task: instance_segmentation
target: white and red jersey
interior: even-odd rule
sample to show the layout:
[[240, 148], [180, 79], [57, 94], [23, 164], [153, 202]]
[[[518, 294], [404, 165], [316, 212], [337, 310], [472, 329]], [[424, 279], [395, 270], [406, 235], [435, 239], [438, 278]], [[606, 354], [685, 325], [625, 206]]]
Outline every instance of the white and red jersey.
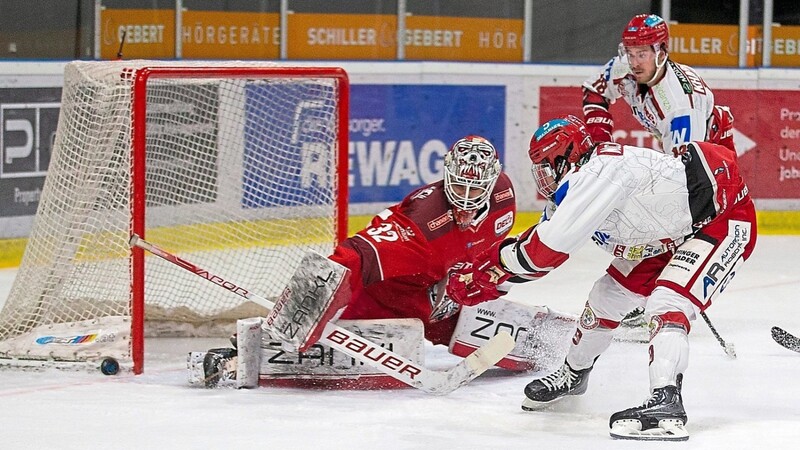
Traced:
[[449, 269], [457, 263], [470, 261], [486, 250], [494, 243], [505, 238], [513, 226], [516, 212], [515, 192], [507, 175], [501, 173], [486, 205], [478, 211], [470, 226], [462, 231], [453, 219], [452, 208], [445, 194], [443, 181], [427, 185], [410, 194], [402, 202], [387, 209], [375, 216], [367, 227], [338, 245], [331, 259], [351, 269], [352, 299], [342, 314], [341, 319], [419, 318], [426, 326], [426, 337], [434, 343], [448, 343], [457, 317], [430, 324], [431, 304], [428, 289], [446, 278]]
[[752, 208], [752, 201], [740, 174], [735, 154], [723, 146], [702, 142], [694, 142], [685, 146], [686, 152], [678, 158], [645, 148], [608, 143], [599, 144], [589, 156], [589, 160], [563, 177], [554, 196], [555, 209], [547, 214], [547, 218], [521, 235], [517, 244], [503, 247], [501, 251], [502, 263], [512, 272], [538, 278], [561, 264], [590, 238], [603, 248], [620, 258], [635, 260], [657, 256], [673, 251], [682, 241], [716, 219], [724, 219], [729, 212], [745, 205]]
[[715, 102], [713, 93], [703, 80], [691, 67], [668, 60], [665, 64], [665, 75], [652, 87], [638, 83], [630, 72], [626, 56], [618, 56], [611, 59], [599, 74], [588, 79], [583, 85], [584, 94], [583, 107], [587, 126], [595, 141], [608, 140], [608, 135], [601, 139], [591, 128], [596, 127], [611, 129], [614, 125], [607, 107], [621, 97], [630, 105], [633, 115], [641, 125], [660, 141], [664, 153], [672, 153], [674, 148], [691, 141], [703, 141], [707, 139], [708, 122], [712, 114]]

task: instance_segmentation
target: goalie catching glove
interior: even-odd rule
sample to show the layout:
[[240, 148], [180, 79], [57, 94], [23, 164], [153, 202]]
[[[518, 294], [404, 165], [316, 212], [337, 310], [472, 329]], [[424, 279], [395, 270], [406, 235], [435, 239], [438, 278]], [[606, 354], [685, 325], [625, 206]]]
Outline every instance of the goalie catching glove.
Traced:
[[485, 252], [477, 257], [474, 262], [465, 264], [450, 271], [447, 286], [447, 296], [457, 303], [467, 306], [473, 306], [486, 301], [494, 300], [508, 292], [501, 285], [515, 275], [508, 271], [500, 260], [500, 250], [503, 246], [515, 243], [517, 239], [509, 238], [494, 244]]

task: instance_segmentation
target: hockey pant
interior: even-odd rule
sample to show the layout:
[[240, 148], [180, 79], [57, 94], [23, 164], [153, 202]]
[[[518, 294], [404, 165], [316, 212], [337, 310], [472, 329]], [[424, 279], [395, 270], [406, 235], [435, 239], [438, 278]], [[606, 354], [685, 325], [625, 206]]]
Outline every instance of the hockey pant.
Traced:
[[626, 314], [637, 307], [645, 307], [645, 318], [650, 322], [650, 389], [675, 384], [677, 374], [684, 372], [688, 364], [688, 334], [691, 329], [691, 322], [696, 318], [695, 309], [705, 310], [716, 296], [724, 290], [744, 260], [748, 258], [755, 245], [755, 215], [753, 210], [743, 209], [737, 213], [711, 223], [673, 252], [640, 261], [614, 260], [605, 275], [598, 280], [591, 290], [567, 356], [567, 362], [575, 369], [583, 369], [591, 366], [596, 358], [610, 346], [614, 331]]

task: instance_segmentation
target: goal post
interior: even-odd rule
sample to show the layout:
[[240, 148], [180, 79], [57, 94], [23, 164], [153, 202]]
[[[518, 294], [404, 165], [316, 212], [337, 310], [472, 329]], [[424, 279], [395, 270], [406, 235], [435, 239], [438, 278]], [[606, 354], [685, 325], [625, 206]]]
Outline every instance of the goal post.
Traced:
[[0, 364], [13, 365], [79, 363], [94, 365], [111, 356], [138, 373], [143, 371], [145, 335], [217, 335], [234, 330], [235, 319], [262, 314], [264, 309], [204, 283], [126, 244], [133, 233], [178, 254], [182, 254], [269, 297], [279, 295], [303, 255], [310, 249], [327, 255], [347, 235], [348, 134], [349, 81], [343, 68], [288, 67], [252, 62], [75, 61], [66, 65], [59, 123], [49, 169], [25, 254], [0, 319]]

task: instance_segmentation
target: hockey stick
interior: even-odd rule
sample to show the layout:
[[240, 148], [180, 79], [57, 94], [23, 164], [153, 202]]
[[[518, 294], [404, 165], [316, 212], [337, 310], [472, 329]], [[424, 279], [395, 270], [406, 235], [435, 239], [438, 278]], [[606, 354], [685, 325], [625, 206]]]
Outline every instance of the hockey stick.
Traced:
[[771, 329], [771, 333], [773, 340], [780, 345], [789, 350], [796, 352], [800, 352], [800, 338], [789, 333], [783, 329], [774, 325]]
[[[449, 393], [471, 381], [508, 354], [516, 344], [508, 332], [500, 332], [454, 367], [443, 371], [429, 369], [370, 341], [348, 330], [329, 322], [325, 327], [320, 340], [331, 347], [404, 383], [431, 394], [443, 395]], [[130, 246], [143, 249], [196, 275], [270, 310], [276, 305], [271, 301], [181, 258], [158, 247], [133, 234], [129, 242]]]
[[719, 334], [707, 315], [704, 311], [700, 311], [700, 314], [708, 326], [712, 333], [719, 343], [728, 357], [732, 359], [736, 359], [736, 354], [733, 342], [726, 342]]

